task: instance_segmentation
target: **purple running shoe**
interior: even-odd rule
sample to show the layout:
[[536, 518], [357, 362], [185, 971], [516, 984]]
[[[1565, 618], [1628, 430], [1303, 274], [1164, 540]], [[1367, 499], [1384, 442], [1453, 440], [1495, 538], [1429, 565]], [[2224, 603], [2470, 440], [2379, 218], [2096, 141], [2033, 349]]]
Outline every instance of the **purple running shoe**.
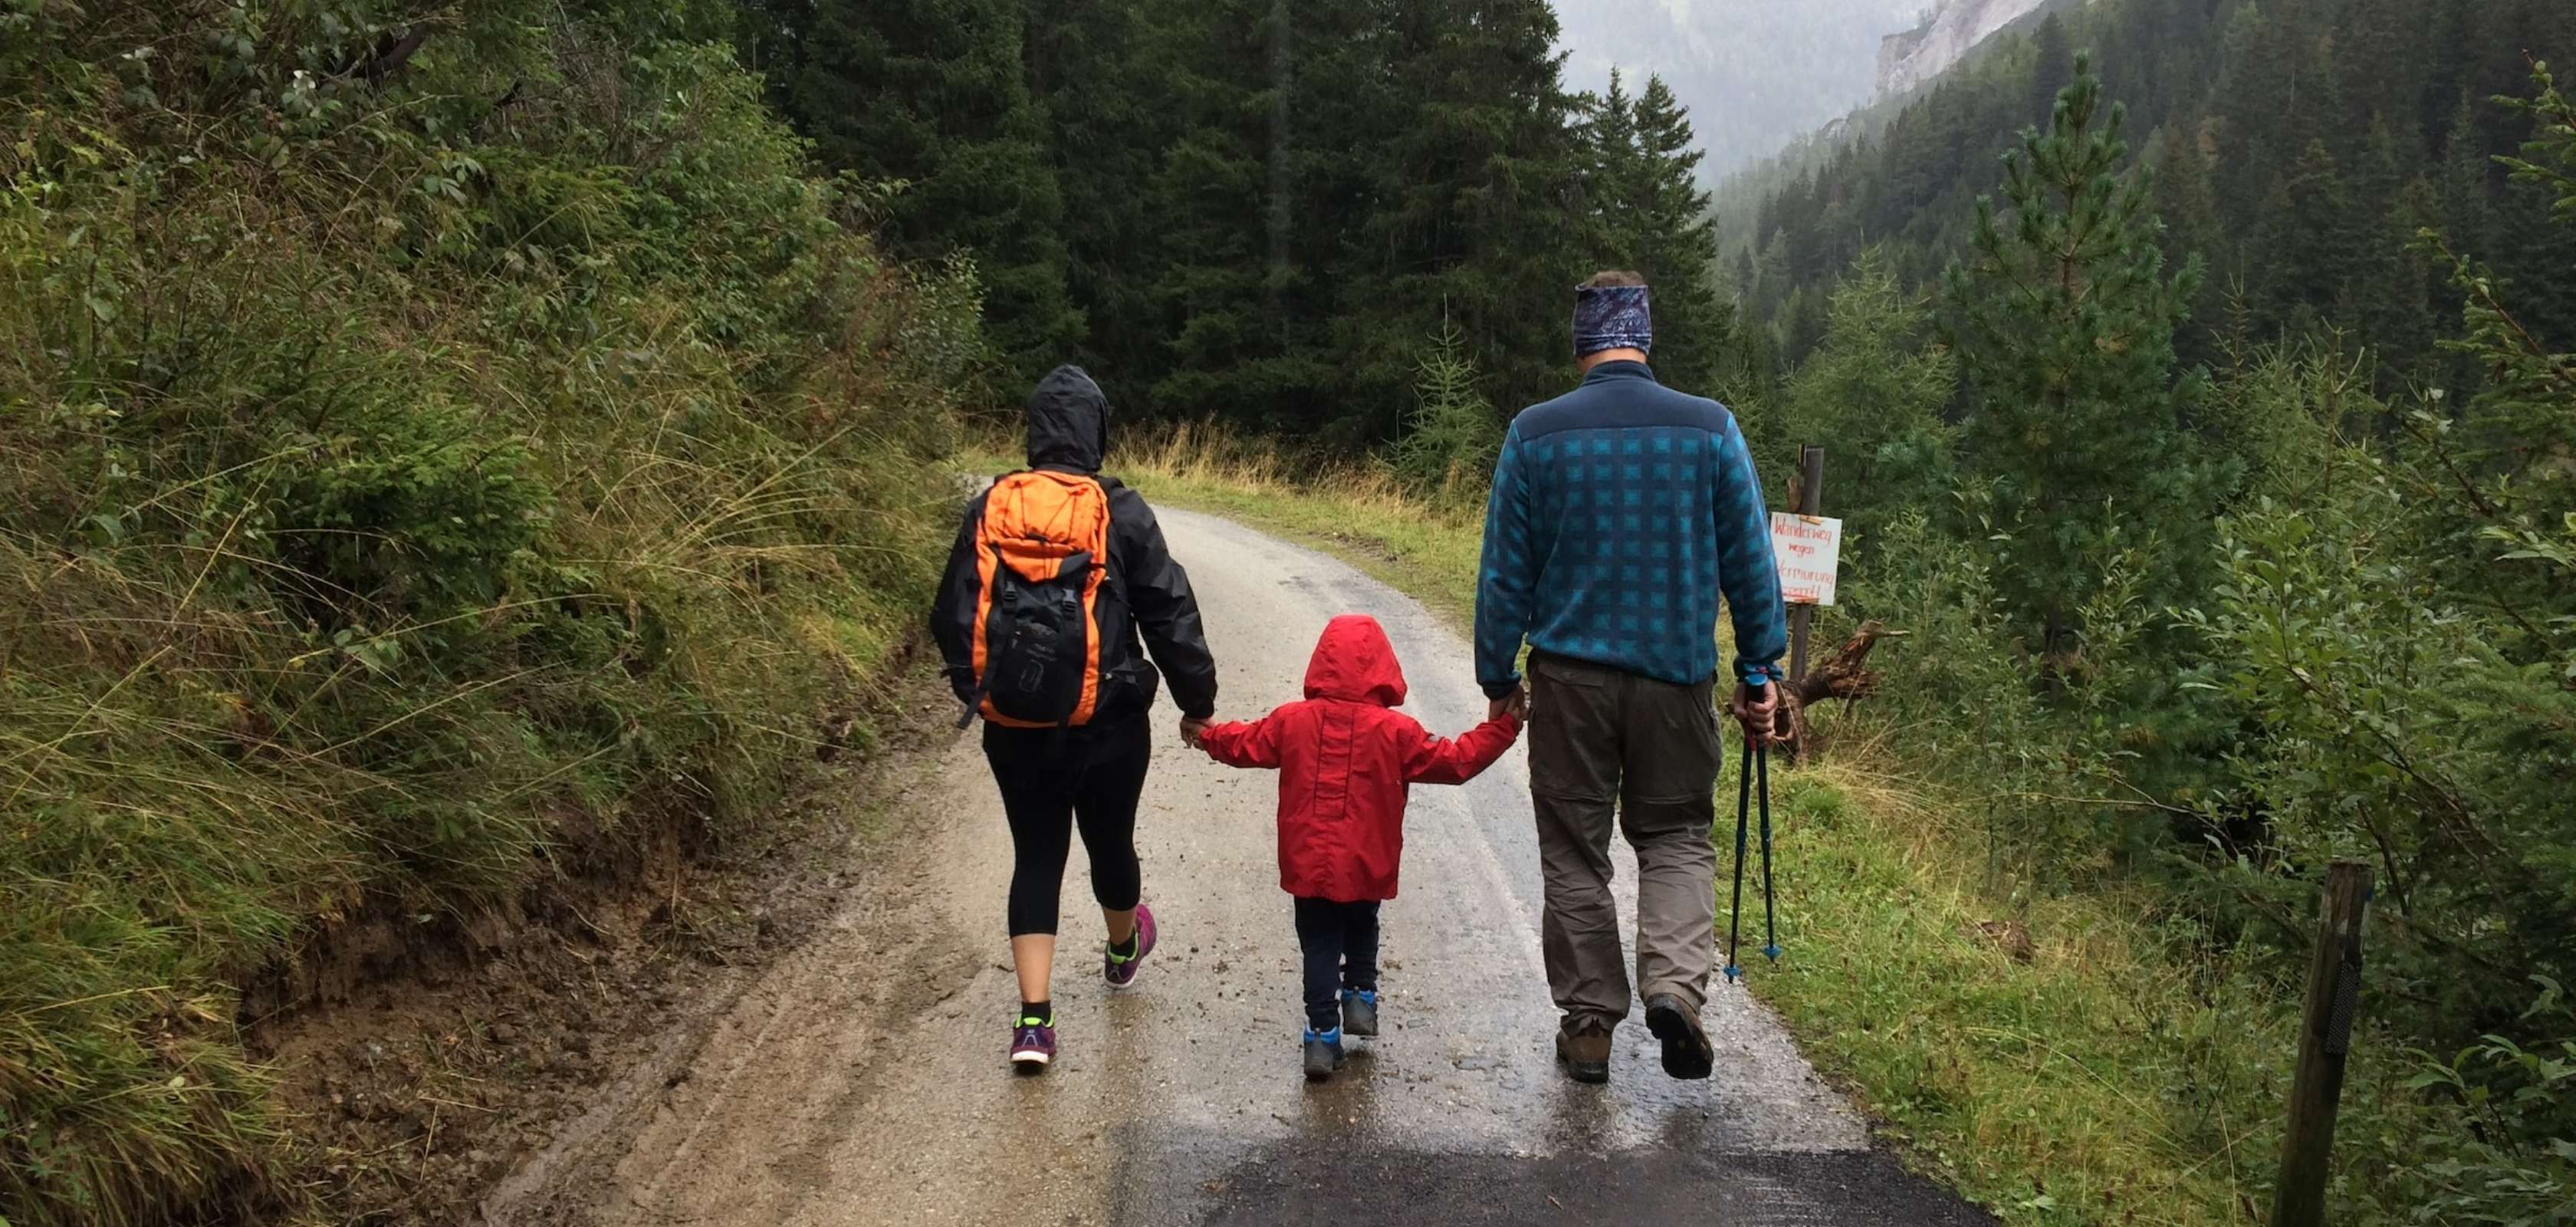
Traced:
[[1057, 1047], [1055, 1027], [1021, 1016], [1015, 1020], [1009, 1059], [1015, 1072], [1026, 1076], [1042, 1073], [1052, 1061]]
[[1104, 976], [1111, 989], [1127, 989], [1135, 983], [1142, 964], [1154, 949], [1157, 938], [1157, 927], [1150, 909], [1140, 903], [1135, 910], [1134, 953], [1124, 957], [1104, 945]]

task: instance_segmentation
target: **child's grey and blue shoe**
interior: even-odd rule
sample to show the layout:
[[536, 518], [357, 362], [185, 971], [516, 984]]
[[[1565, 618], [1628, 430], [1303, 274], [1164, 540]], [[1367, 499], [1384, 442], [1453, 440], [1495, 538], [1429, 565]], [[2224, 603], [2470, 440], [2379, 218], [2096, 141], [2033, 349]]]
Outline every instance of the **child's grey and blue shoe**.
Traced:
[[1376, 1037], [1379, 1033], [1378, 995], [1374, 989], [1346, 989], [1340, 994], [1341, 1012], [1341, 1030], [1352, 1037]]
[[1310, 1082], [1321, 1082], [1329, 1079], [1344, 1063], [1343, 1030], [1338, 1028], [1320, 1032], [1309, 1027], [1303, 1034], [1303, 1069], [1306, 1080]]

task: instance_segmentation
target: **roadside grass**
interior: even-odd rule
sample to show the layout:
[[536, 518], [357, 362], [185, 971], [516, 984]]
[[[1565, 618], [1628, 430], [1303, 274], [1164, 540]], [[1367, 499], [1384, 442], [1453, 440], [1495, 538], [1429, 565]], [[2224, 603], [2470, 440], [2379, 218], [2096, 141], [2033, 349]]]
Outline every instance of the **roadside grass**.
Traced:
[[[2177, 957], [2198, 934], [2143, 891], [2033, 892], [1996, 865], [1970, 789], [1910, 775], [1901, 766], [1905, 731], [1866, 711], [1819, 714], [1833, 748], [1819, 765], [1781, 775], [1774, 785], [1780, 921], [1785, 957], [1774, 967], [1753, 956], [1749, 987], [1782, 1015], [1818, 1069], [1852, 1089], [1914, 1164], [2016, 1225], [2102, 1223], [2201, 1225], [2252, 1221], [2245, 1191], [2267, 1183], [2278, 1141], [2267, 1116], [2287, 1073], [2291, 1020], [2277, 993], [2223, 953]], [[1113, 456], [1112, 472], [1160, 503], [1217, 513], [1335, 553], [1464, 626], [1471, 617], [1482, 509], [1417, 503], [1379, 468], [1306, 469], [1275, 453], [1188, 428]], [[996, 472], [1015, 464], [1007, 448], [987, 438], [971, 462]], [[1759, 933], [1758, 895], [1747, 898], [1748, 933]], [[1733, 810], [1732, 778], [1721, 786], [1720, 811]]]
[[[272, 1100], [273, 1075], [245, 1049], [245, 989], [304, 957], [315, 933], [350, 924], [388, 930], [396, 947], [449, 940], [464, 917], [541, 893], [581, 856], [671, 828], [719, 838], [754, 825], [836, 727], [865, 738], [861, 691], [917, 621], [934, 573], [952, 399], [980, 345], [970, 281], [880, 258], [727, 51], [669, 47], [647, 60], [595, 53], [584, 29], [460, 16], [486, 35], [473, 56], [423, 55], [398, 102], [274, 113], [292, 65], [336, 59], [307, 20], [262, 33], [275, 91], [230, 60], [231, 9], [134, 4], [110, 21], [43, 5], [11, 26], [0, 82], [0, 1227], [318, 1218], [305, 1140]], [[519, 94], [531, 95], [505, 130], [425, 135], [455, 100]]]

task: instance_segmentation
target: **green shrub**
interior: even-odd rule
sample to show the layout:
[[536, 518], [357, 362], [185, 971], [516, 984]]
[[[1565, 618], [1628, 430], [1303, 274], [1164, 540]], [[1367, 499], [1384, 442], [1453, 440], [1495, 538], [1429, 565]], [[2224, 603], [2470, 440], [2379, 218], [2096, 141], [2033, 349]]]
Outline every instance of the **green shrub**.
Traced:
[[[364, 912], [437, 921], [526, 890], [574, 828], [610, 839], [640, 814], [686, 815], [721, 832], [760, 813], [850, 683], [901, 637], [929, 583], [950, 407], [984, 363], [971, 269], [892, 266], [850, 227], [856, 186], [821, 182], [724, 48], [693, 43], [723, 6], [480, 5], [461, 10], [386, 3], [88, 5], [0, 4], [0, 929], [0, 1218], [24, 1226], [141, 1222], [288, 1199], [285, 1139], [236, 1036], [236, 985], [321, 925]], [[397, 24], [429, 35], [399, 68], [367, 68]]]

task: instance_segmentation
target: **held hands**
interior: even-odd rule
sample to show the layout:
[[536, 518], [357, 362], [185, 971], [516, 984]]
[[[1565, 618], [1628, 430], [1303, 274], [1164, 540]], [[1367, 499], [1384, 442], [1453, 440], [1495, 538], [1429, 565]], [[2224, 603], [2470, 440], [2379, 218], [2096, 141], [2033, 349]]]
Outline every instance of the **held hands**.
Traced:
[[1183, 744], [1192, 749], [1203, 749], [1203, 735], [1212, 721], [1208, 718], [1198, 718], [1185, 715], [1179, 720], [1178, 735]]
[[1767, 683], [1758, 689], [1740, 682], [1729, 704], [1729, 712], [1740, 724], [1749, 743], [1758, 747], [1766, 747], [1781, 742], [1775, 723], [1779, 712], [1777, 686]]
[[1500, 698], [1489, 700], [1488, 721], [1502, 719], [1507, 714], [1520, 721], [1526, 722], [1530, 709], [1530, 693], [1525, 683], [1516, 686], [1511, 693]]

